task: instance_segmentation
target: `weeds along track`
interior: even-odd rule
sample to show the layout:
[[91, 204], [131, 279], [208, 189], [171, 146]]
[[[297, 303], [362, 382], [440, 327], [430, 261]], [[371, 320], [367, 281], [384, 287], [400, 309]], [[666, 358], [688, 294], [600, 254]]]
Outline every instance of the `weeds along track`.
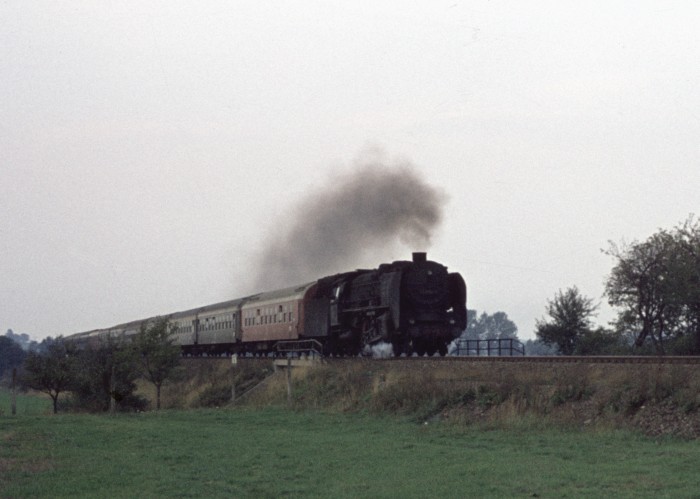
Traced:
[[287, 360], [245, 357], [233, 364], [230, 358], [218, 357], [187, 359], [183, 367], [191, 377], [167, 388], [173, 393], [169, 407], [217, 407], [229, 404], [231, 397], [231, 385], [235, 383], [236, 405], [251, 407], [285, 406], [293, 408], [406, 416], [420, 422], [443, 420], [457, 424], [518, 425], [529, 422], [538, 425], [561, 425], [565, 428], [631, 428], [649, 435], [673, 435], [690, 438], [700, 438], [700, 372], [697, 357], [491, 357], [332, 358], [290, 364], [294, 369], [286, 370]]

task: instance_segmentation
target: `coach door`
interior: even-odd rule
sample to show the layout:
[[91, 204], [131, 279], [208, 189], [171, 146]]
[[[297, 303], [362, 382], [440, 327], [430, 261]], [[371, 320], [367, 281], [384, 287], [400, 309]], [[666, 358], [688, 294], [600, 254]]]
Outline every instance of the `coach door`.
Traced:
[[193, 342], [194, 346], [198, 344], [199, 320], [195, 318], [192, 322]]

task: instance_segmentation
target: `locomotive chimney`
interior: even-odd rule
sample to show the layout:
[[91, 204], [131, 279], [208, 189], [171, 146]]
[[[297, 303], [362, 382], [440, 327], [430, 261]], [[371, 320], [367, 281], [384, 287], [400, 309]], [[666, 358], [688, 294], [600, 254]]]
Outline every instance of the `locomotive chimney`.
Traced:
[[413, 252], [412, 254], [414, 263], [422, 263], [426, 262], [427, 258], [427, 256], [426, 252]]

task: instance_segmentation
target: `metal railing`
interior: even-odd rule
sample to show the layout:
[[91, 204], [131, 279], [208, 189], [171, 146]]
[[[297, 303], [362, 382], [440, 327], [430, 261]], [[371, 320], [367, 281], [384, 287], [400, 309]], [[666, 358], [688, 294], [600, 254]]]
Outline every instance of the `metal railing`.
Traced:
[[277, 353], [283, 356], [290, 357], [300, 357], [305, 356], [313, 358], [319, 357], [323, 357], [323, 346], [319, 341], [312, 339], [307, 339], [303, 340], [280, 341], [275, 346]]
[[525, 356], [525, 350], [523, 343], [518, 340], [513, 338], [501, 339], [467, 339], [459, 338], [456, 343], [456, 347], [451, 355], [460, 356]]

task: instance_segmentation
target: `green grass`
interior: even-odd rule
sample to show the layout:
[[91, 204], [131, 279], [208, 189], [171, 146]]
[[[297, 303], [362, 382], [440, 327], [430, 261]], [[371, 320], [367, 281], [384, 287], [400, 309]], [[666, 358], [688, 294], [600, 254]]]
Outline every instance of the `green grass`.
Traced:
[[[30, 395], [18, 393], [16, 397], [16, 404], [17, 416], [39, 415], [52, 413], [52, 403], [49, 395]], [[11, 415], [11, 391], [0, 388], [0, 416], [5, 415]]]
[[352, 415], [290, 412], [279, 409], [170, 411], [115, 416], [77, 415], [0, 417], [0, 497], [471, 497], [700, 497], [700, 476], [696, 467], [700, 459], [700, 443], [666, 439], [659, 442], [625, 432], [585, 433], [522, 427], [505, 430], [452, 427], [440, 424], [420, 425], [403, 420]]

